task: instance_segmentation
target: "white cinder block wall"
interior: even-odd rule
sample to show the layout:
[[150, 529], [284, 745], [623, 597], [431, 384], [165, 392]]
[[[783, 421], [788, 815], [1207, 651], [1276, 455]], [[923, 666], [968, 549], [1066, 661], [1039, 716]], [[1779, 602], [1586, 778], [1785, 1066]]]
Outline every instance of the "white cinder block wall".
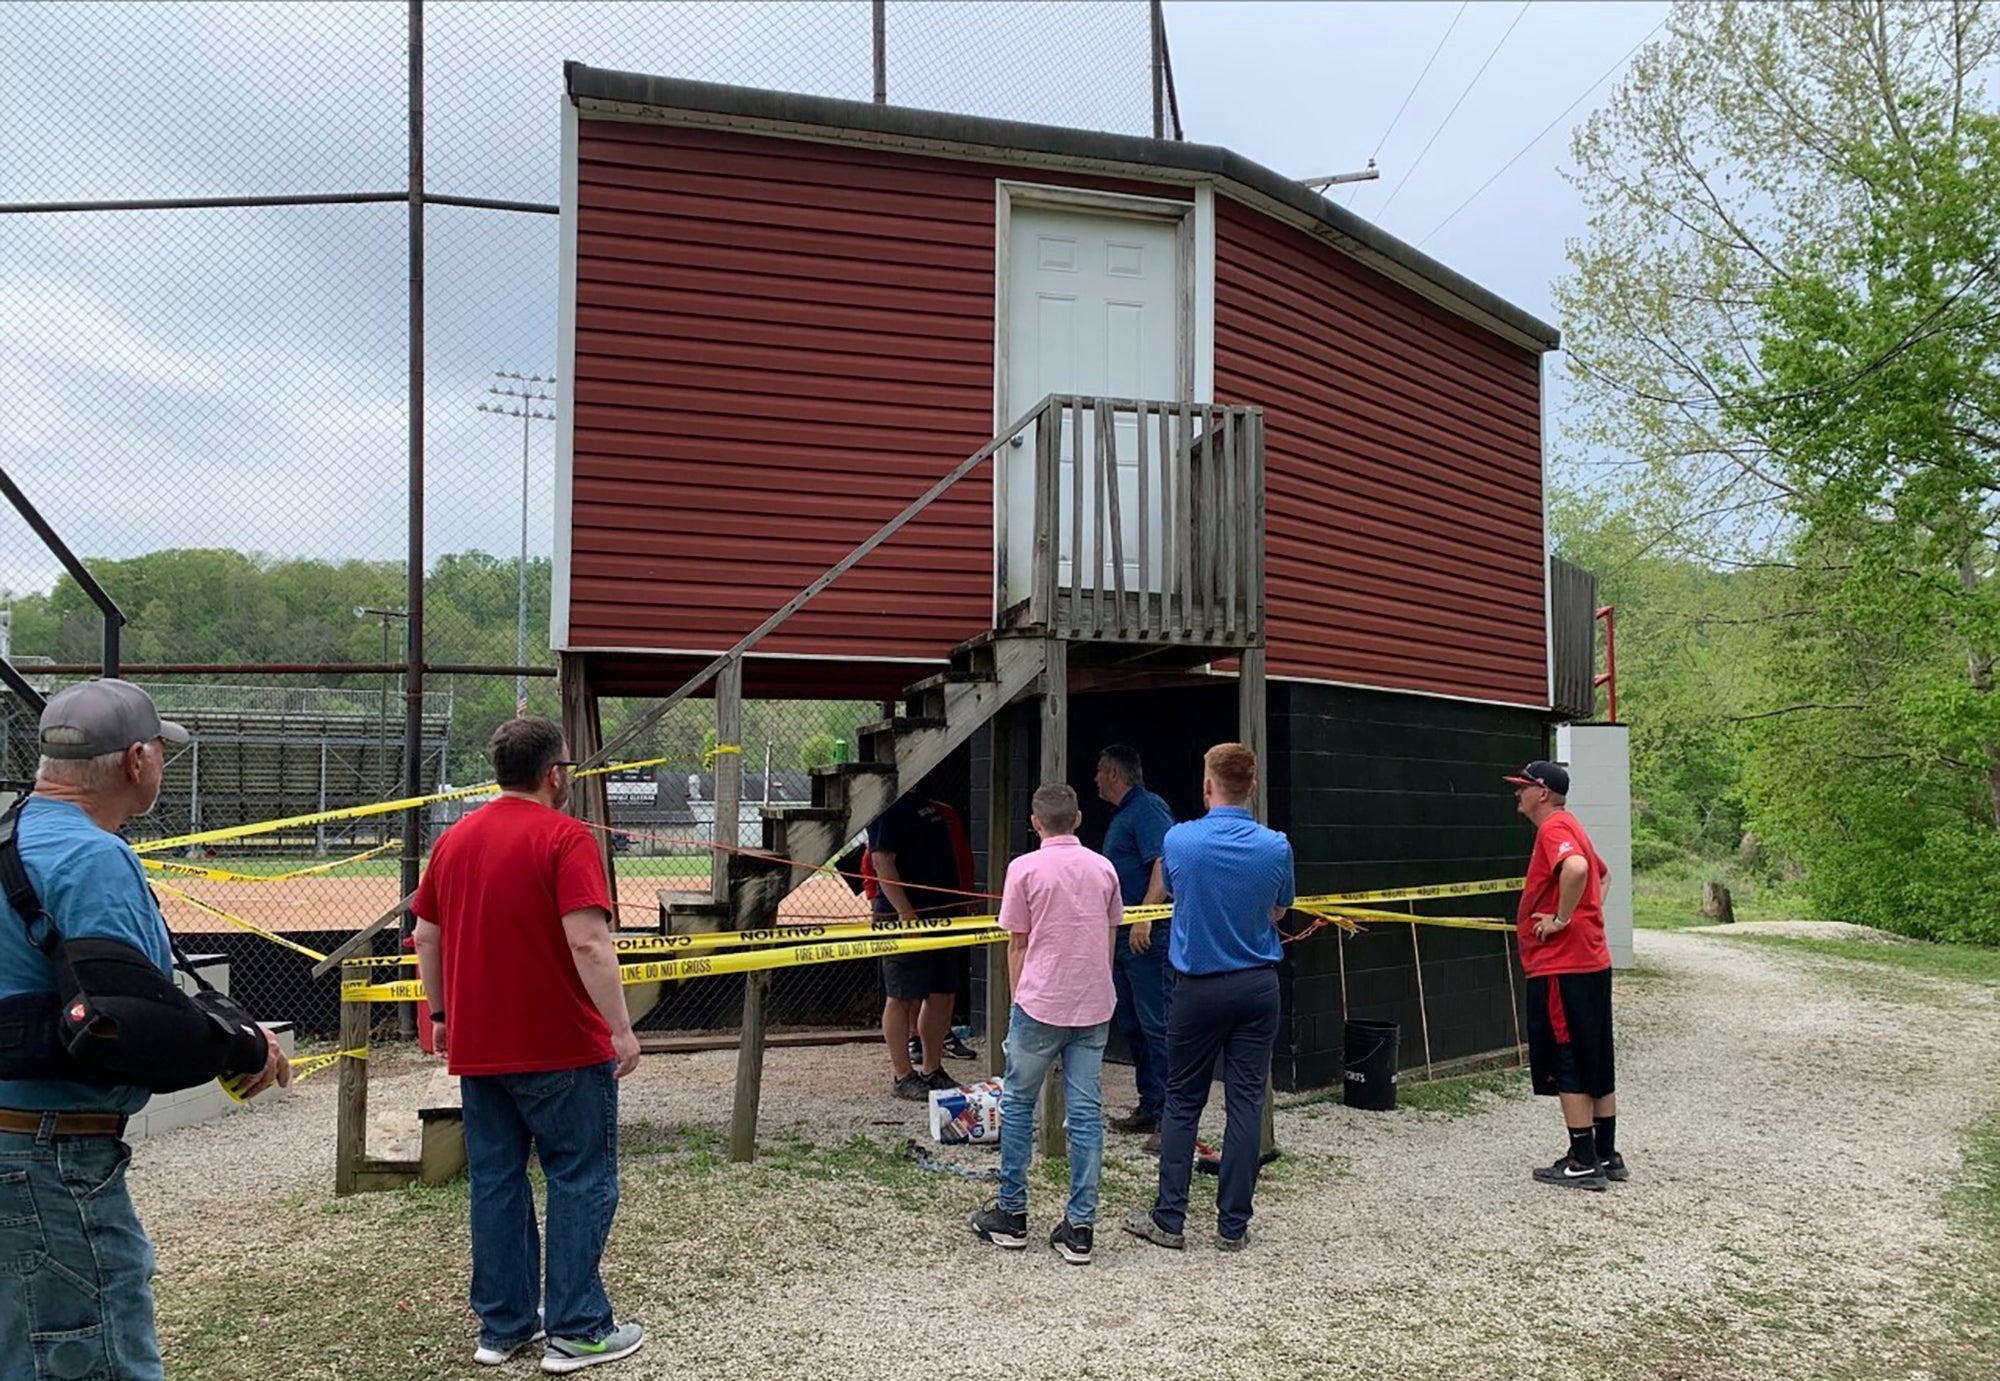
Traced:
[[1609, 872], [1604, 891], [1603, 906], [1608, 943], [1615, 968], [1628, 968], [1633, 964], [1632, 861], [1629, 731], [1623, 724], [1576, 724], [1557, 726], [1556, 757], [1571, 773], [1568, 807], [1581, 822]]

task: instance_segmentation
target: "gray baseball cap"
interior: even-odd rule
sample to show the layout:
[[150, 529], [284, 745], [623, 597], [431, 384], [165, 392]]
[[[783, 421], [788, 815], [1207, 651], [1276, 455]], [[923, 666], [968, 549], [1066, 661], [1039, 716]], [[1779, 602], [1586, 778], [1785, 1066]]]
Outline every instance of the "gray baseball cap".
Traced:
[[53, 759], [80, 760], [122, 751], [137, 743], [159, 738], [178, 745], [191, 741], [185, 727], [161, 718], [151, 697], [142, 688], [120, 679], [106, 678], [70, 685], [50, 698], [40, 718], [40, 754]]

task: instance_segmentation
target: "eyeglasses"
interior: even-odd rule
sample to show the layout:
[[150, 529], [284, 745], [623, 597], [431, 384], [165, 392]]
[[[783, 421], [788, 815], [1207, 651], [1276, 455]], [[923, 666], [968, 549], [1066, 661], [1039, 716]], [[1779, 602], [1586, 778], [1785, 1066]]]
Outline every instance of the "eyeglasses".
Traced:
[[559, 760], [552, 763], [551, 766], [563, 768], [572, 772], [582, 764], [578, 761], [564, 760]]

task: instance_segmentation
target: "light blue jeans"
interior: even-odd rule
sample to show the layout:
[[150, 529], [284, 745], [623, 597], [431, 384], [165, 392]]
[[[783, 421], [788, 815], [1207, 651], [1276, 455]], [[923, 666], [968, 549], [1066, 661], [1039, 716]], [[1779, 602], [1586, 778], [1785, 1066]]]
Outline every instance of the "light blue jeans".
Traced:
[[1101, 1070], [1109, 1032], [1109, 1022], [1085, 1027], [1055, 1026], [1039, 1022], [1015, 1005], [1009, 1017], [1001, 1124], [1001, 1180], [997, 1206], [1006, 1213], [1025, 1213], [1028, 1199], [1027, 1177], [1034, 1145], [1034, 1114], [1041, 1089], [1053, 1062], [1061, 1057], [1066, 1093], [1071, 1191], [1065, 1217], [1074, 1226], [1095, 1225], [1104, 1142], [1101, 1097]]
[[155, 1255], [138, 1219], [124, 1179], [131, 1149], [112, 1136], [54, 1137], [51, 1113], [41, 1134], [0, 1133], [0, 1374], [9, 1377], [116, 1378], [120, 1381], [160, 1381], [164, 1374], [155, 1331], [151, 1282]]

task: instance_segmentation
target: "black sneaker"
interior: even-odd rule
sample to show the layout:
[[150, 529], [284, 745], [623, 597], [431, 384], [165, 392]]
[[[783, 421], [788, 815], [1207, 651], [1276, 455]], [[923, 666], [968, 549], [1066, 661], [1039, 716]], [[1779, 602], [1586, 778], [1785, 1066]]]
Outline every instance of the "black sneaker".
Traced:
[[1092, 1227], [1074, 1225], [1065, 1219], [1054, 1228], [1049, 1239], [1050, 1246], [1066, 1263], [1078, 1265], [1090, 1264], [1092, 1257], [1094, 1231]]
[[922, 1075], [913, 1072], [894, 1081], [892, 1088], [895, 1097], [914, 1102], [927, 1102], [932, 1087]]
[[1603, 1166], [1594, 1164], [1584, 1167], [1565, 1154], [1548, 1167], [1535, 1167], [1532, 1177], [1539, 1182], [1603, 1192], [1609, 1186]]
[[970, 1219], [971, 1230], [981, 1239], [1003, 1249], [1016, 1250], [1024, 1248], [1028, 1244], [1026, 1212], [1012, 1213], [1001, 1210], [996, 1202], [975, 1214]]
[[1601, 1158], [1601, 1165], [1607, 1180], [1614, 1182], [1626, 1182], [1631, 1176], [1621, 1153], [1614, 1152], [1610, 1157]]
[[915, 1076], [923, 1081], [927, 1090], [945, 1090], [959, 1087], [957, 1080], [941, 1067], [927, 1074], [919, 1074]]
[[955, 1034], [948, 1037], [944, 1043], [943, 1052], [946, 1057], [955, 1059], [968, 1060], [977, 1058], [979, 1053]]
[[1157, 1133], [1159, 1128], [1158, 1118], [1144, 1113], [1136, 1108], [1132, 1113], [1126, 1116], [1112, 1119], [1109, 1126], [1115, 1131], [1127, 1134]]
[[920, 1037], [912, 1036], [908, 1044], [910, 1061], [913, 1067], [921, 1067], [923, 1055]]

